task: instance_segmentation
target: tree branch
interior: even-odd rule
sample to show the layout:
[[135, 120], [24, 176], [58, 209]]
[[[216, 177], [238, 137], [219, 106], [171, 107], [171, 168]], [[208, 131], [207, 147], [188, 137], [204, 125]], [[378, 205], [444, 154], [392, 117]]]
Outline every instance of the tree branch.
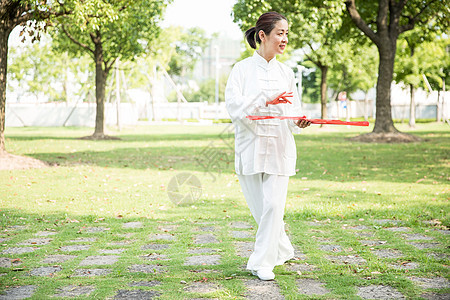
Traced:
[[345, 3], [348, 12], [351, 18], [357, 27], [367, 36], [377, 45], [378, 45], [380, 41], [378, 37], [373, 30], [369, 28], [365, 21], [363, 20], [358, 11], [355, 4], [355, 0], [347, 0]]
[[[408, 24], [406, 24], [400, 27], [399, 30], [399, 34], [409, 30], [412, 30], [414, 27], [419, 18], [429, 6], [433, 3], [437, 1], [438, 0], [432, 0], [426, 4], [415, 16], [411, 17], [407, 17], [409, 20]], [[405, 2], [405, 0], [402, 1]]]
[[63, 31], [70, 40], [79, 46], [91, 52], [92, 53], [94, 53], [94, 50], [92, 49], [87, 45], [80, 42], [73, 37], [66, 29], [64, 25], [62, 25], [62, 29]]

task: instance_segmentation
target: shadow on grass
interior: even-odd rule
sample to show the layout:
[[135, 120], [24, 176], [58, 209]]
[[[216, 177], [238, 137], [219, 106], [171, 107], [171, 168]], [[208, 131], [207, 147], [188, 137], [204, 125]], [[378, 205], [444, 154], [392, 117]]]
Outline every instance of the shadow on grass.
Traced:
[[311, 188], [306, 191], [301, 190], [298, 186], [291, 185], [289, 189], [291, 195], [288, 201], [291, 208], [286, 211], [290, 218], [303, 220], [306, 219], [352, 219], [357, 220], [361, 218], [367, 221], [371, 219], [386, 219], [401, 220], [405, 223], [411, 226], [416, 225], [421, 221], [431, 220], [436, 218], [445, 222], [447, 214], [448, 206], [446, 196], [444, 194], [436, 196], [432, 190], [420, 193], [420, 198], [415, 195], [406, 195], [392, 191], [387, 191], [379, 194], [375, 192], [369, 192], [360, 190], [344, 189], [336, 189], [329, 187], [324, 189], [318, 188]]
[[[448, 162], [449, 154], [449, 147], [439, 139], [429, 142], [409, 144], [368, 144], [352, 143], [344, 140], [345, 135], [311, 135], [297, 136], [297, 177], [306, 177], [310, 180], [322, 180], [343, 182], [360, 181], [379, 181], [413, 183], [418, 181], [425, 184], [447, 183], [449, 170]], [[196, 146], [194, 140], [209, 138], [215, 135], [195, 135], [191, 137], [183, 136], [184, 140], [193, 139], [193, 146], [141, 147], [116, 148], [108, 151], [100, 151], [90, 150], [73, 152], [45, 153], [35, 153], [30, 156], [50, 163], [63, 166], [80, 165], [93, 165], [103, 167], [159, 170], [196, 171], [234, 173], [234, 151], [222, 143], [220, 147]], [[160, 140], [177, 140], [181, 135], [174, 135]], [[109, 141], [117, 145], [122, 145], [121, 141]]]

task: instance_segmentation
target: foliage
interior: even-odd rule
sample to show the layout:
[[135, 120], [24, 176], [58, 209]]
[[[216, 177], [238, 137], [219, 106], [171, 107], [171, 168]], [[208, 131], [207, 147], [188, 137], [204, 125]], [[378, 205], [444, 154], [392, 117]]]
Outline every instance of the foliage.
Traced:
[[[428, 90], [422, 75], [425, 74], [431, 86], [435, 90], [443, 90], [443, 78], [447, 80], [446, 85], [450, 85], [450, 79], [445, 71], [450, 69], [450, 58], [447, 52], [450, 46], [450, 40], [448, 37], [438, 38], [438, 37], [431, 41], [426, 41], [416, 45], [411, 43], [408, 36], [400, 41], [398, 44], [394, 78], [396, 82], [401, 82], [407, 85], [411, 85], [416, 88], [422, 87], [423, 89]], [[412, 37], [417, 33], [411, 32]]]
[[80, 97], [86, 100], [93, 88], [93, 70], [87, 56], [71, 57], [66, 52], [56, 53], [52, 47], [51, 40], [42, 41], [38, 44], [26, 44], [19, 49], [12, 48], [8, 57], [8, 86], [10, 90], [18, 91], [16, 86], [20, 86], [19, 102], [21, 96], [25, 96], [28, 94], [34, 94], [36, 100], [42, 96], [49, 101], [70, 101]]
[[173, 29], [177, 31], [177, 38], [170, 43], [175, 51], [168, 64], [169, 69], [168, 74], [184, 77], [193, 71], [196, 63], [200, 58], [204, 50], [208, 44], [209, 40], [205, 35], [206, 34], [204, 30], [200, 28], [192, 28], [185, 30], [180, 27]]
[[378, 71], [376, 67], [378, 63], [378, 58], [375, 45], [370, 46], [365, 44], [359, 45], [345, 43], [341, 45], [340, 55], [341, 57], [339, 61], [331, 70], [329, 77], [329, 88], [334, 90], [334, 95], [331, 100], [335, 100], [335, 99], [340, 91], [346, 91], [348, 95], [359, 90], [366, 92], [375, 86]]
[[[54, 33], [55, 45], [59, 50], [66, 50], [74, 56], [86, 52], [92, 56], [95, 49], [94, 37], [97, 36], [101, 38], [103, 54], [103, 60], [109, 64], [119, 57], [123, 60], [133, 60], [135, 57], [151, 48], [150, 42], [156, 38], [159, 33], [158, 21], [167, 4], [166, 0], [144, 0], [128, 2], [119, 0], [106, 2], [97, 0], [93, 0], [86, 3], [77, 3], [76, 5], [70, 6], [71, 14], [59, 18], [59, 25]], [[71, 36], [76, 42], [67, 37]]]

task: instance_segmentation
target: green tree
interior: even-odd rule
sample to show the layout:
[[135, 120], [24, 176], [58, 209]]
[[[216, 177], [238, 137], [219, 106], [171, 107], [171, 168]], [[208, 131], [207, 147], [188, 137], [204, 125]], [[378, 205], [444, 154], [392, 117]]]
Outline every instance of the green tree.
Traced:
[[409, 1], [405, 0], [394, 0], [360, 1], [357, 5], [355, 0], [345, 0], [348, 13], [354, 23], [377, 47], [379, 55], [379, 65], [377, 85], [376, 114], [376, 121], [373, 133], [398, 133], [398, 131], [394, 126], [391, 111], [391, 84], [393, 80], [394, 68], [397, 46], [397, 41], [400, 35], [414, 28], [421, 28], [432, 25], [435, 29], [440, 31], [444, 28], [448, 28], [450, 19], [449, 8], [445, 1], [435, 0], [413, 0]]
[[86, 99], [86, 96], [92, 88], [93, 74], [87, 56], [71, 57], [66, 53], [55, 53], [52, 48], [50, 40], [42, 41], [38, 44], [24, 45], [19, 49], [12, 48], [8, 57], [8, 90], [13, 91], [17, 90], [17, 86], [21, 87], [19, 97], [24, 94], [33, 94], [37, 98], [43, 94], [47, 96], [49, 101], [67, 101], [75, 96]]
[[172, 29], [177, 31], [177, 39], [172, 41], [170, 44], [175, 49], [174, 54], [168, 64], [168, 74], [183, 77], [194, 70], [195, 65], [200, 58], [209, 41], [204, 30], [200, 28], [193, 28], [185, 29], [179, 27]]
[[[401, 82], [408, 86], [410, 91], [409, 127], [415, 128], [415, 90], [421, 86], [427, 89], [424, 83], [423, 74], [433, 82], [442, 82], [442, 78], [445, 77], [443, 70], [444, 65], [450, 63], [446, 51], [446, 47], [448, 47], [450, 39], [436, 36], [436, 32], [425, 34], [423, 30], [413, 29], [412, 31], [405, 33], [403, 39], [399, 41], [395, 67], [394, 78], [395, 82]], [[438, 84], [437, 90], [443, 88], [442, 84]]]
[[68, 9], [71, 13], [58, 18], [58, 25], [54, 36], [60, 50], [67, 51], [75, 56], [86, 53], [92, 57], [95, 67], [96, 102], [97, 106], [96, 112], [95, 131], [90, 138], [97, 139], [104, 139], [109, 137], [105, 135], [105, 123], [104, 110], [106, 81], [115, 62], [119, 58], [124, 61], [132, 59], [150, 49], [151, 42], [159, 35], [158, 23], [169, 0], [145, 0], [127, 1], [123, 0], [107, 1], [93, 0], [86, 3], [70, 3]]
[[64, 8], [60, 6], [60, 2], [48, 1], [16, 0], [1, 0], [0, 3], [0, 154], [5, 153], [5, 140], [4, 136], [5, 124], [5, 115], [6, 97], [7, 81], [8, 41], [11, 31], [16, 27], [20, 25], [28, 25], [27, 30], [23, 30], [21, 34], [25, 33], [32, 37], [32, 41], [40, 39], [40, 29], [44, 29], [46, 24], [38, 21], [47, 20], [53, 17], [67, 13]]
[[343, 49], [340, 54], [340, 60], [334, 67], [330, 75], [330, 88], [334, 90], [334, 93], [332, 99], [336, 100], [339, 92], [342, 91], [346, 91], [348, 95], [359, 90], [363, 91], [365, 93], [364, 114], [365, 120], [368, 120], [368, 96], [369, 90], [375, 86], [377, 75], [377, 68], [376, 68], [378, 59], [375, 46], [365, 44], [355, 45], [355, 43], [346, 43]]

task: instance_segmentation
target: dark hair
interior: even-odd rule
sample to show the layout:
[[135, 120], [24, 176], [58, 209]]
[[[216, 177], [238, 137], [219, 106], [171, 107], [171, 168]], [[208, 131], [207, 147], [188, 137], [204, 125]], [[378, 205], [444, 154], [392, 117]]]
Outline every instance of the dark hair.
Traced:
[[273, 12], [268, 12], [261, 15], [258, 19], [255, 26], [249, 29], [245, 33], [245, 37], [250, 46], [254, 49], [256, 49], [256, 43], [260, 44], [261, 42], [258, 34], [261, 29], [268, 36], [275, 26], [277, 22], [283, 19], [287, 21], [287, 18], [281, 14], [277, 12]]

